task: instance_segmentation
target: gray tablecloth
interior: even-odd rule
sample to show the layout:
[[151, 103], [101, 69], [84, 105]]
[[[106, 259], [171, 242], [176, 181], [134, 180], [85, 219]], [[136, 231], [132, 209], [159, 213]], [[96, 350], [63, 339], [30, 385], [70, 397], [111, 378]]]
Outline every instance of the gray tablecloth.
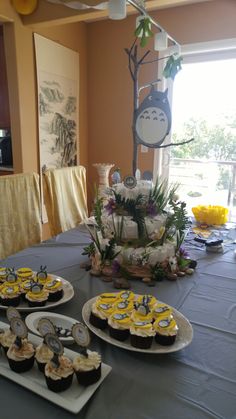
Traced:
[[[99, 351], [104, 362], [112, 366], [112, 371], [85, 406], [76, 416], [62, 409], [1, 376], [0, 379], [0, 415], [2, 419], [23, 419], [31, 417], [35, 419], [52, 419], [56, 418], [71, 419], [75, 417], [79, 419], [199, 419], [213, 418], [230, 419], [236, 418], [236, 275], [234, 249], [232, 242], [226, 245], [224, 254], [206, 254], [204, 246], [196, 244], [191, 239], [187, 242], [192, 258], [198, 259], [198, 267], [193, 276], [187, 276], [174, 282], [162, 281], [153, 288], [149, 288], [140, 281], [132, 280], [132, 289], [138, 293], [151, 293], [161, 300], [175, 307], [189, 319], [194, 329], [194, 337], [192, 343], [181, 351], [166, 355], [153, 355], [127, 351], [108, 344], [95, 336], [92, 340], [91, 347]], [[73, 284], [75, 295], [71, 301], [55, 309], [56, 312], [81, 320], [81, 312], [83, 304], [92, 297], [104, 291], [113, 291], [112, 285], [90, 275], [78, 265], [87, 258], [81, 255], [83, 247], [89, 240], [87, 233], [82, 230], [75, 229], [58, 236], [49, 241], [25, 250], [7, 259], [2, 265], [13, 267], [28, 266], [37, 271], [41, 264], [47, 265], [49, 272], [57, 274], [67, 279]], [[0, 320], [6, 320], [3, 310], [0, 314]], [[75, 345], [70, 348], [76, 350]]]

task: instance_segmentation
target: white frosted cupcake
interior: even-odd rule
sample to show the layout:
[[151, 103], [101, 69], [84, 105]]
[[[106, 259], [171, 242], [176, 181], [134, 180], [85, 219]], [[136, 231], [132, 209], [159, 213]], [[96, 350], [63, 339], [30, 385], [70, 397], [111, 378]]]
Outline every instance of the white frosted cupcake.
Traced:
[[99, 380], [101, 376], [101, 355], [94, 351], [87, 350], [87, 354], [78, 354], [73, 361], [73, 365], [76, 375], [79, 384], [86, 386], [93, 384]]
[[18, 344], [13, 343], [9, 348], [7, 352], [7, 357], [9, 364], [10, 368], [15, 372], [20, 373], [25, 372], [29, 370], [33, 367], [34, 361], [34, 357], [35, 351], [33, 345], [25, 339], [21, 341], [21, 346], [16, 345]]
[[74, 372], [72, 362], [70, 359], [63, 355], [58, 358], [59, 363], [58, 366], [52, 359], [46, 364], [44, 372], [46, 380], [47, 385], [50, 390], [54, 392], [59, 392], [64, 391], [70, 387], [72, 383], [73, 377]]

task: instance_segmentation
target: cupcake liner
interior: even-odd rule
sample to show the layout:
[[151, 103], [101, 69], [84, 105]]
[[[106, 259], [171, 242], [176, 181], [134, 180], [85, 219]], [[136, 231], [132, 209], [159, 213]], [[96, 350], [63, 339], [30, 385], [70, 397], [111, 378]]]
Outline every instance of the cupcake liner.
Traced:
[[1, 304], [5, 306], [10, 306], [17, 307], [19, 305], [20, 301], [20, 296], [17, 296], [17, 297], [6, 299], [2, 299]]
[[173, 344], [175, 342], [176, 336], [177, 335], [171, 336], [167, 336], [161, 335], [157, 333], [156, 333], [155, 337], [155, 341], [159, 344], [164, 346], [168, 346]]
[[43, 373], [44, 373], [45, 368], [46, 364], [46, 363], [39, 362], [36, 358], [36, 360], [38, 367], [39, 371]]
[[128, 338], [130, 334], [129, 329], [126, 329], [124, 330], [112, 328], [113, 327], [109, 326], [109, 333], [111, 337], [120, 341], [124, 341]]
[[10, 367], [14, 372], [18, 373], [22, 373], [28, 371], [33, 367], [34, 361], [34, 356], [31, 357], [31, 358], [23, 360], [24, 361], [16, 361], [9, 358], [8, 357], [8, 362]]
[[91, 312], [89, 320], [92, 325], [97, 328], [104, 330], [107, 326], [107, 321], [106, 319], [102, 319], [98, 317]]
[[48, 301], [57, 301], [61, 299], [63, 295], [63, 291], [61, 288], [61, 290], [54, 292], [49, 293], [51, 292], [49, 292]]
[[79, 384], [83, 386], [88, 386], [95, 383], [96, 382], [101, 378], [101, 363], [100, 366], [96, 369], [95, 369], [88, 371], [75, 371], [77, 379]]
[[152, 336], [144, 337], [136, 335], [131, 334], [130, 337], [130, 341], [132, 346], [137, 348], [144, 349], [148, 349], [151, 347], [153, 338]]
[[47, 386], [51, 391], [58, 393], [66, 390], [71, 386], [73, 378], [73, 372], [72, 374], [65, 378], [62, 378], [58, 380], [53, 380], [52, 378], [45, 376], [46, 380]]

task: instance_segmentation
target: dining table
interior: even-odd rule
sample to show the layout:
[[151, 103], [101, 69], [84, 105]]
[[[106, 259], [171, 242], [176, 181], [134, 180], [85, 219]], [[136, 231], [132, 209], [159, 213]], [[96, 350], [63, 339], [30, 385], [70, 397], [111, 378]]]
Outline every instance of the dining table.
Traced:
[[[207, 252], [205, 245], [196, 241], [192, 231], [186, 236], [185, 247], [192, 260], [197, 260], [197, 267], [192, 275], [187, 275], [174, 281], [163, 280], [150, 287], [139, 278], [130, 280], [131, 290], [137, 294], [152, 294], [159, 300], [175, 308], [187, 318], [193, 328], [193, 338], [189, 345], [178, 351], [169, 353], [153, 353], [133, 351], [118, 347], [91, 333], [90, 349], [95, 350], [101, 354], [103, 362], [112, 367], [111, 371], [80, 411], [75, 414], [68, 411], [4, 376], [0, 376], [0, 418], [5, 419], [22, 419], [31, 418], [38, 419], [74, 419], [138, 419], [236, 419], [236, 262], [235, 251], [236, 228], [233, 224], [222, 230], [224, 248], [219, 252]], [[81, 267], [82, 263], [88, 261], [87, 256], [83, 255], [83, 250], [90, 242], [90, 237], [86, 228], [82, 225], [17, 253], [1, 261], [1, 266], [13, 268], [28, 267], [37, 272], [41, 265], [46, 265], [49, 272], [64, 278], [72, 284], [75, 296], [69, 301], [50, 310], [55, 313], [61, 314], [82, 322], [82, 308], [87, 301], [101, 293], [120, 291], [115, 289], [113, 283], [105, 281], [103, 277], [92, 276], [89, 271]], [[0, 309], [0, 320], [7, 323], [6, 310]], [[69, 348], [78, 352], [78, 347], [74, 344]], [[29, 313], [21, 313], [24, 318]]]

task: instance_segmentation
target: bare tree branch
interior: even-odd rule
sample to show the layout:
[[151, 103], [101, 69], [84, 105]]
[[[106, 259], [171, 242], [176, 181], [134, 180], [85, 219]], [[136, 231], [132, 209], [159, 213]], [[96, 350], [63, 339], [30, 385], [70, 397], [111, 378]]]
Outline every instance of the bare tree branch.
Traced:
[[148, 64], [160, 61], [166, 59], [170, 58], [171, 56], [170, 54], [169, 56], [161, 57], [162, 58], [157, 58], [153, 60], [142, 62], [141, 61], [140, 65]]
[[156, 148], [166, 148], [172, 146], [177, 146], [186, 144], [191, 142], [195, 140], [194, 139], [193, 137], [192, 139], [185, 141], [177, 143], [170, 143], [165, 145], [161, 145]]
[[136, 64], [141, 65], [146, 56], [150, 53], [150, 50], [148, 50], [138, 62], [138, 63]]

